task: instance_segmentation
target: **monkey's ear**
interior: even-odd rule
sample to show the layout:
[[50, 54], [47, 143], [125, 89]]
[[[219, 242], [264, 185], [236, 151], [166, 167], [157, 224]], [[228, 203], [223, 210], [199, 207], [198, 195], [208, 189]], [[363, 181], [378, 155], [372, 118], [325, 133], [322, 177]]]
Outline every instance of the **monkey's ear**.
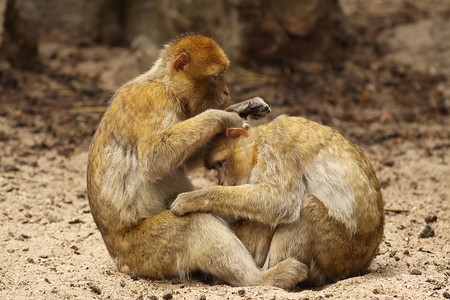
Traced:
[[226, 135], [228, 139], [235, 139], [241, 136], [249, 137], [248, 136], [248, 131], [242, 128], [227, 128], [226, 131]]
[[174, 69], [177, 71], [183, 71], [186, 67], [190, 61], [190, 56], [188, 53], [184, 52], [178, 56], [173, 65]]

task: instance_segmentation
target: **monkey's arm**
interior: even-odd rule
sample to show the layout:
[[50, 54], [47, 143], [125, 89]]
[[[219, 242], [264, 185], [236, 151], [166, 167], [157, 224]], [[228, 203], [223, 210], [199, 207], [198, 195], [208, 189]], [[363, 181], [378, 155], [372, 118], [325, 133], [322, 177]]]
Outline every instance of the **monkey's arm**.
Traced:
[[202, 147], [201, 147], [196, 151], [189, 157], [186, 160], [183, 165], [186, 170], [194, 170], [198, 168], [204, 167], [204, 158], [206, 154], [206, 146]]
[[291, 197], [287, 193], [282, 193], [276, 188], [263, 184], [247, 184], [238, 186], [215, 186], [190, 192], [179, 194], [171, 206], [172, 212], [178, 215], [182, 215], [192, 212], [208, 212], [231, 216], [235, 218], [243, 218], [275, 226], [282, 223], [289, 223], [297, 220], [300, 214], [301, 204], [301, 198]]
[[[264, 117], [271, 112], [269, 105], [260, 97], [255, 97], [236, 104], [232, 105], [225, 109], [225, 111], [238, 113], [240, 117], [247, 120], [252, 119], [256, 120]], [[204, 158], [206, 149], [202, 147], [191, 155], [184, 163], [184, 165], [188, 170], [196, 168], [203, 166]]]
[[164, 179], [170, 172], [179, 167], [190, 157], [216, 135], [223, 130], [230, 127], [243, 127], [247, 126], [244, 120], [240, 118], [238, 114], [220, 110], [210, 109], [196, 116], [175, 124], [156, 136], [150, 136], [149, 139], [143, 138], [138, 143], [137, 148], [140, 166], [146, 176], [152, 180]]

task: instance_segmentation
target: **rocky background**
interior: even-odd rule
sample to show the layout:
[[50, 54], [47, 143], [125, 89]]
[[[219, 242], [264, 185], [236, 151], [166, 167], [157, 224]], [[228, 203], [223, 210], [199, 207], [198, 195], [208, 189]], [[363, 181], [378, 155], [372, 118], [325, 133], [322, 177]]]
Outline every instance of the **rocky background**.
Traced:
[[[434, 299], [450, 298], [449, 278], [450, 274], [449, 152], [450, 140], [450, 6], [447, 0], [367, 0], [282, 0], [278, 1], [230, 0], [134, 0], [0, 0], [0, 298], [9, 299], [105, 299], [303, 299], [307, 298]], [[213, 36], [223, 47], [233, 62], [227, 78], [236, 101], [260, 95], [273, 107], [272, 117], [284, 113], [304, 116], [335, 128], [363, 148], [372, 161], [382, 185], [386, 212], [385, 238], [368, 273], [319, 288], [288, 292], [269, 287], [234, 288], [195, 277], [186, 282], [160, 281], [129, 277], [118, 272], [110, 259], [92, 219], [86, 197], [85, 173], [88, 144], [110, 96], [117, 87], [150, 67], [162, 45], [180, 33], [192, 31]], [[214, 175], [200, 170], [191, 176], [198, 187], [214, 184]]]

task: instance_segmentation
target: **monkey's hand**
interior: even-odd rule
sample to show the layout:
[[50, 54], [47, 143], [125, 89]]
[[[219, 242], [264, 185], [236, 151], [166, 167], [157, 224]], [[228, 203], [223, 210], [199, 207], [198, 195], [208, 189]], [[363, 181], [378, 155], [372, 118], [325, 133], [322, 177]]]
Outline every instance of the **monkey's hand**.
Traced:
[[218, 110], [215, 111], [218, 113], [216, 117], [220, 119], [222, 123], [223, 129], [232, 128], [236, 128], [234, 127], [240, 128], [249, 129], [250, 125], [235, 112], [230, 112]]
[[231, 106], [226, 109], [226, 111], [231, 111], [235, 112], [239, 114], [241, 118], [246, 119], [252, 119], [256, 120], [264, 117], [269, 114], [271, 110], [269, 106], [262, 98], [258, 97], [253, 98], [249, 99], [237, 104]]
[[188, 213], [197, 211], [195, 208], [195, 201], [193, 201], [193, 194], [195, 194], [195, 191], [192, 192], [180, 193], [170, 206], [170, 210], [176, 215], [180, 216], [184, 215]]

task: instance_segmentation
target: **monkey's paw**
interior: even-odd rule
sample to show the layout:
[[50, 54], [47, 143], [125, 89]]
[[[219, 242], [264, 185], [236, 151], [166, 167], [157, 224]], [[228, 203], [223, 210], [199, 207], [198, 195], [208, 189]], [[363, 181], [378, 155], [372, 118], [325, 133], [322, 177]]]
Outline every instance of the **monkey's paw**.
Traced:
[[255, 120], [263, 118], [271, 112], [269, 105], [261, 98], [259, 97], [255, 97], [251, 99], [250, 100], [246, 106], [241, 109], [238, 113], [242, 118], [246, 119], [250, 118]]
[[187, 203], [189, 202], [187, 194], [190, 194], [188, 193], [182, 193], [177, 196], [177, 197], [173, 202], [170, 207], [170, 209], [175, 215], [182, 216], [192, 211], [188, 208], [191, 206]]
[[309, 269], [307, 265], [293, 258], [287, 258], [266, 271], [264, 275], [265, 283], [267, 285], [271, 285], [283, 288], [284, 289], [290, 289], [294, 288], [296, 284], [307, 279]]

